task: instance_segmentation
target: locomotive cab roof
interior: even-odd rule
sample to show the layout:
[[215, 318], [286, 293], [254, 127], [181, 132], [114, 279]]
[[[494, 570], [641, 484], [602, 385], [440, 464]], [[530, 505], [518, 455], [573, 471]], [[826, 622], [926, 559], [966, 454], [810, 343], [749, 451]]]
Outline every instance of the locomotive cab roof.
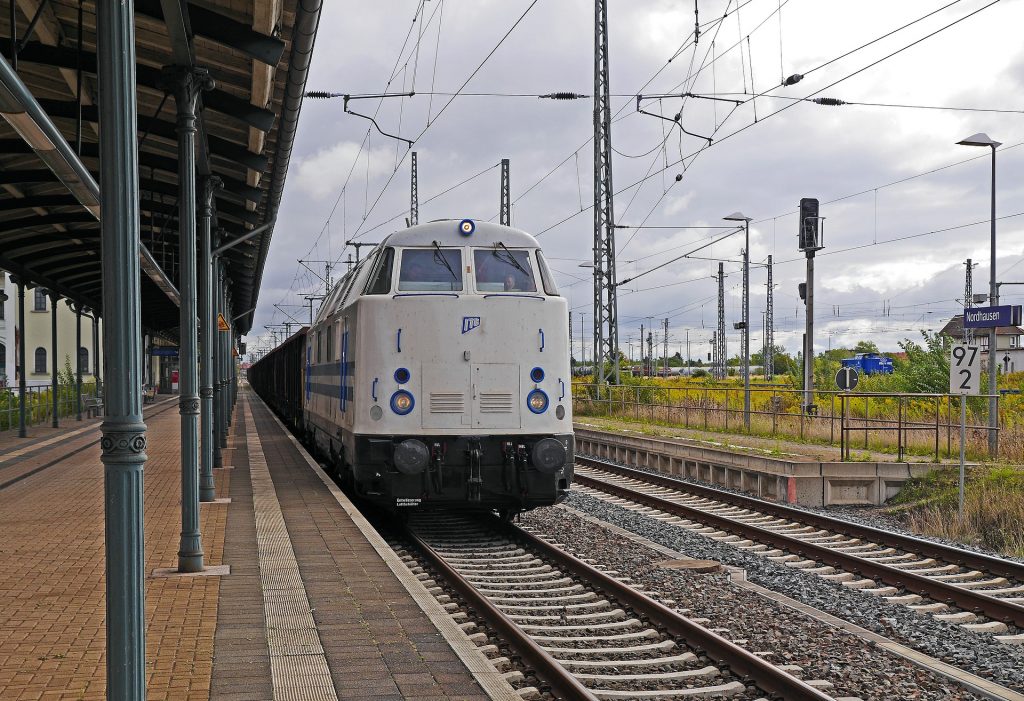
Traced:
[[[500, 242], [510, 248], [540, 248], [537, 240], [531, 235], [519, 229], [484, 221], [444, 219], [410, 227], [393, 233], [384, 240], [381, 245], [404, 247], [431, 246], [435, 240], [442, 246], [461, 246], [490, 247]], [[460, 224], [465, 221], [472, 221], [475, 226], [471, 234], [465, 235], [460, 229]]]

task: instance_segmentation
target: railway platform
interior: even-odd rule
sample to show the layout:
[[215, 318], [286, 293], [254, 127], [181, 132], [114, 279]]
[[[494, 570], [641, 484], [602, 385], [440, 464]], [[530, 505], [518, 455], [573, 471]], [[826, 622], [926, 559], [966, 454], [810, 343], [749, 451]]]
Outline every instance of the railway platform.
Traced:
[[[241, 391], [221, 469], [215, 471], [218, 500], [200, 506], [206, 571], [194, 576], [175, 573], [180, 525], [180, 419], [174, 399], [146, 407], [149, 443], [144, 492], [145, 540], [146, 679], [148, 699], [479, 699], [507, 697], [510, 688], [465, 635], [253, 393]], [[23, 444], [22, 450], [0, 445], [0, 590], [0, 699], [106, 699], [105, 665], [103, 472], [97, 422]]]

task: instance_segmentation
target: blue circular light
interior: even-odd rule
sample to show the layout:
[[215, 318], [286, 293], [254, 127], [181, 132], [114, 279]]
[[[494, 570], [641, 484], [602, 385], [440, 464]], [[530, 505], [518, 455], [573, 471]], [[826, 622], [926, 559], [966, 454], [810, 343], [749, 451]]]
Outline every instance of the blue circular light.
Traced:
[[475, 230], [476, 226], [474, 221], [470, 219], [463, 219], [459, 225], [459, 229], [460, 233], [464, 236], [469, 236], [473, 234]]
[[538, 389], [534, 389], [527, 395], [527, 405], [530, 411], [535, 414], [542, 414], [547, 410], [549, 403], [548, 395], [542, 390]]
[[544, 370], [540, 367], [534, 367], [530, 373], [531, 380], [536, 383], [539, 383], [543, 381], [545, 376]]
[[411, 375], [410, 371], [405, 368], [399, 368], [394, 372], [394, 377], [395, 381], [399, 384], [404, 384], [409, 382]]
[[415, 403], [413, 395], [409, 392], [405, 390], [397, 390], [391, 397], [390, 402], [390, 406], [393, 412], [403, 416], [408, 414], [413, 410]]

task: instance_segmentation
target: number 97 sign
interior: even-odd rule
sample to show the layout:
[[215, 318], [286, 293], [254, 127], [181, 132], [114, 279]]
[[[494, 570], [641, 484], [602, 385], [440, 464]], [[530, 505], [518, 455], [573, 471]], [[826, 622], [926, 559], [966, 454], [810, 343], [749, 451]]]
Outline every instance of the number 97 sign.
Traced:
[[953, 345], [951, 353], [950, 368], [950, 393], [964, 395], [980, 395], [981, 356], [979, 347], [961, 343]]

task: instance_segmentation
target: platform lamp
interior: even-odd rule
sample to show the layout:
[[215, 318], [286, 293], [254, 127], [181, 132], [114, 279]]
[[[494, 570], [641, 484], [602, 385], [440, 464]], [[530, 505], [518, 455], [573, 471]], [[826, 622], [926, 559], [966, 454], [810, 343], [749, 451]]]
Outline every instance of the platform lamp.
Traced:
[[750, 335], [749, 306], [749, 225], [751, 218], [738, 211], [722, 218], [726, 221], [743, 222], [745, 237], [743, 256], [742, 287], [742, 296], [743, 300], [742, 309], [742, 342], [744, 389], [744, 423], [746, 430], [750, 432], [750, 363], [749, 340]]
[[[1003, 144], [992, 139], [986, 133], [977, 133], [958, 142], [957, 145], [991, 148], [991, 203], [990, 226], [990, 306], [998, 306], [998, 287], [996, 281], [996, 148]], [[990, 457], [996, 457], [998, 449], [998, 403], [996, 346], [997, 330], [994, 326], [989, 331], [989, 450]]]

